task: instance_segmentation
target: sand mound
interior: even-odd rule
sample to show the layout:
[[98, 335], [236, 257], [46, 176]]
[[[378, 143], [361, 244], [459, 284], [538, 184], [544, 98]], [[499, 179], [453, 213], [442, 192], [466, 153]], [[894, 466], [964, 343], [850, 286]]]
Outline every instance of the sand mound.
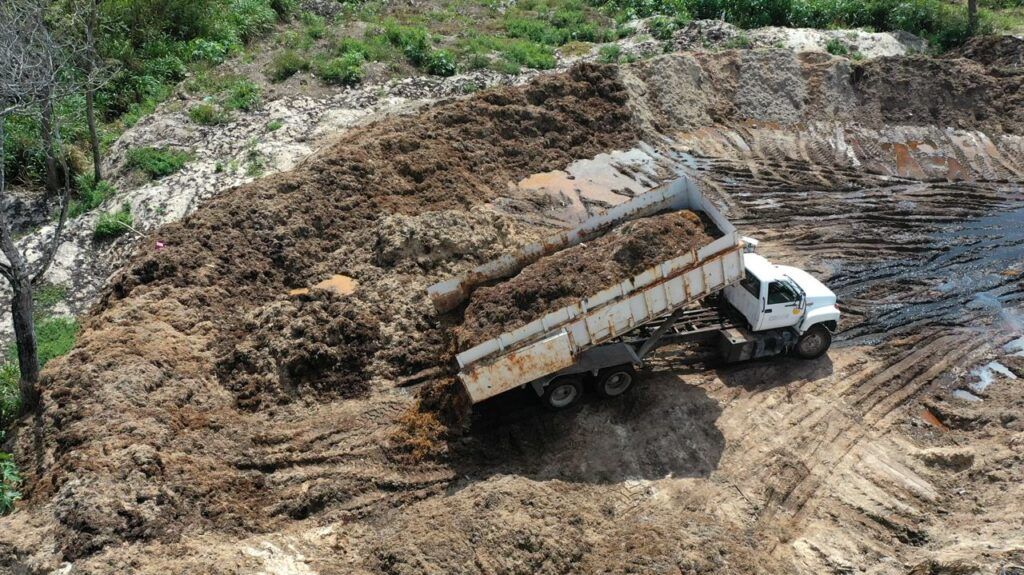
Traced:
[[516, 277], [493, 286], [477, 289], [465, 311], [463, 324], [457, 331], [460, 348], [467, 348], [532, 321], [551, 311], [570, 304], [623, 280], [665, 260], [676, 257], [712, 241], [696, 213], [684, 210], [631, 221], [589, 243], [581, 244], [544, 258], [522, 270]]

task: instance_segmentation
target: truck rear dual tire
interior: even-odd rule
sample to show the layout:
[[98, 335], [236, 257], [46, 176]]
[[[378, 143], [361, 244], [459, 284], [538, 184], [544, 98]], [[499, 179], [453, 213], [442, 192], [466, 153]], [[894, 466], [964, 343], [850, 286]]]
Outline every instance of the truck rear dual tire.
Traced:
[[825, 354], [830, 347], [832, 340], [831, 332], [823, 326], [819, 324], [813, 326], [801, 336], [797, 343], [795, 351], [798, 356], [804, 359], [815, 359]]
[[554, 411], [558, 411], [566, 409], [577, 403], [583, 394], [583, 383], [581, 378], [577, 376], [564, 376], [556, 379], [550, 382], [545, 388], [541, 398], [542, 402], [547, 409]]
[[621, 396], [631, 389], [636, 379], [636, 373], [632, 365], [623, 365], [603, 369], [598, 373], [595, 385], [595, 390], [598, 395], [604, 398], [611, 398]]

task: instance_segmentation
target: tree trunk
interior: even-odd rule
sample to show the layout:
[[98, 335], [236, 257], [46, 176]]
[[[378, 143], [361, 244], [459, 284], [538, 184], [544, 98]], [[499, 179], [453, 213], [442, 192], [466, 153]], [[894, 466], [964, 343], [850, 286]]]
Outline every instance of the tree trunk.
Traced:
[[974, 35], [977, 30], [978, 23], [977, 0], [968, 0], [968, 31], [970, 35]]
[[26, 412], [34, 409], [37, 405], [39, 400], [38, 383], [40, 369], [37, 354], [37, 340], [34, 326], [32, 292], [31, 281], [29, 277], [19, 277], [10, 283], [13, 290], [11, 307], [20, 371], [20, 380], [19, 384], [22, 398], [22, 411]]
[[53, 111], [52, 100], [47, 98], [42, 107], [40, 136], [42, 140], [45, 154], [45, 184], [47, 192], [55, 195], [59, 190], [59, 186], [57, 170], [57, 162], [54, 154], [53, 135], [52, 131], [53, 127], [53, 123], [52, 119]]
[[92, 153], [94, 165], [94, 183], [97, 184], [102, 180], [101, 159], [101, 154], [95, 119], [94, 100], [95, 91], [92, 89], [86, 90], [86, 111], [88, 127], [90, 135]]

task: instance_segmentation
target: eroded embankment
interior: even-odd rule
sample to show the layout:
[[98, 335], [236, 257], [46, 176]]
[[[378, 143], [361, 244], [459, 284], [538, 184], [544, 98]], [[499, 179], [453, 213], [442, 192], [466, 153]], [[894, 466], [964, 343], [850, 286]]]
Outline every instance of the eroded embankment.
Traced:
[[[588, 66], [517, 89], [502, 89], [361, 129], [300, 169], [230, 191], [196, 215], [157, 233], [165, 248], [144, 247], [93, 312], [74, 353], [47, 368], [41, 417], [24, 425], [17, 439], [18, 458], [28, 478], [29, 507], [57, 558], [90, 557], [95, 571], [114, 571], [132, 553], [167, 554], [157, 546], [124, 550], [111, 544], [153, 541], [173, 543], [185, 534], [213, 532], [227, 538], [276, 531], [312, 517], [322, 524], [345, 523], [357, 565], [371, 573], [484, 569], [475, 554], [444, 552], [491, 541], [509, 572], [554, 572], [585, 558], [611, 570], [692, 566], [698, 570], [740, 571], [757, 563], [775, 572], [778, 555], [750, 557], [742, 547], [776, 547], [770, 516], [760, 531], [760, 510], [792, 499], [801, 509], [810, 499], [799, 486], [808, 468], [828, 469], [827, 463], [771, 455], [763, 468], [735, 474], [744, 487], [679, 489], [658, 503], [674, 507], [629, 518], [635, 502], [626, 477], [614, 473], [618, 462], [586, 460], [596, 449], [573, 450], [577, 437], [540, 458], [511, 438], [496, 440], [486, 458], [466, 449], [442, 463], [398, 464], [381, 449], [410, 400], [389, 390], [393, 379], [433, 366], [444, 356], [446, 327], [434, 317], [422, 289], [433, 281], [481, 263], [536, 236], [552, 206], [550, 197], [517, 195], [508, 182], [635, 142], [637, 134], [699, 137], [702, 127], [734, 143], [729, 128], [747, 135], [749, 122], [786, 126], [808, 122], [855, 122], [882, 129], [886, 123], [954, 125], [1017, 134], [1023, 125], [1019, 75], [996, 75], [970, 60], [888, 59], [856, 66], [843, 59], [773, 50], [670, 55], [623, 69], [621, 83], [614, 68]], [[724, 453], [716, 419], [721, 409], [698, 388], [668, 386], [665, 401], [633, 399], [615, 413], [579, 421], [613, 455], [629, 456], [643, 478], [707, 477]], [[665, 466], [665, 452], [604, 431], [641, 413], [646, 424], [667, 421], [682, 454]], [[717, 173], [718, 190], [732, 191], [738, 176], [786, 181], [770, 145]], [[359, 288], [349, 297], [318, 291], [290, 298], [286, 292], [340, 273], [356, 279]], [[812, 179], [826, 189], [840, 189], [853, 166]], [[494, 489], [472, 482], [501, 472], [519, 476]], [[574, 421], [532, 426], [545, 442]], [[8, 544], [19, 558], [40, 552], [15, 535]], [[451, 530], [451, 509], [474, 515], [472, 523]], [[517, 523], [509, 517], [532, 500], [540, 511]], [[560, 462], [568, 449], [584, 460], [568, 471]], [[666, 564], [636, 564], [636, 556], [669, 556]], [[497, 545], [504, 531], [514, 532], [522, 545]], [[376, 536], [374, 529], [392, 523], [402, 528]], [[819, 436], [796, 422], [793, 435]], [[679, 524], [696, 537], [679, 544]], [[773, 484], [761, 481], [765, 468], [778, 476]], [[784, 239], [786, 223], [774, 226]]]

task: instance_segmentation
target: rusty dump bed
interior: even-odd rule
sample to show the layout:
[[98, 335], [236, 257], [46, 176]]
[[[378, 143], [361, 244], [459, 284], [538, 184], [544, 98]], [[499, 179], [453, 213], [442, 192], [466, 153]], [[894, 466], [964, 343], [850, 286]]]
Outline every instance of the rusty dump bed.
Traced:
[[431, 286], [428, 292], [439, 311], [447, 311], [459, 305], [475, 287], [485, 282], [510, 276], [539, 258], [591, 239], [626, 221], [668, 210], [686, 209], [705, 213], [723, 235], [695, 250], [659, 264], [575, 303], [547, 314], [541, 318], [459, 353], [456, 357], [460, 368], [459, 376], [473, 402], [478, 402], [548, 375], [574, 364], [580, 352], [613, 339], [641, 325], [659, 318], [691, 302], [711, 294], [741, 279], [743, 272], [741, 242], [735, 227], [704, 197], [694, 183], [685, 177], [640, 195], [584, 222], [580, 226], [525, 247], [516, 253], [484, 264], [465, 274]]

